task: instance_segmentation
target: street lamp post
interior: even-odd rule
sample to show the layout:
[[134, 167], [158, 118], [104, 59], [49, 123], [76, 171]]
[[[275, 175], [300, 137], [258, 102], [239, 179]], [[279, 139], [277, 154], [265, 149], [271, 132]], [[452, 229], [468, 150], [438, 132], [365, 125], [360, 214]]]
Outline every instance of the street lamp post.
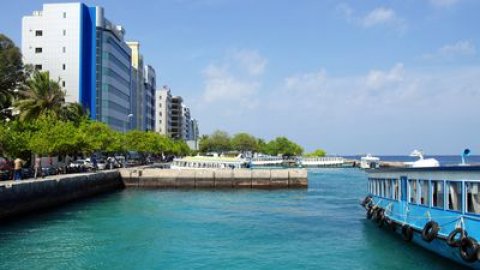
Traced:
[[124, 123], [124, 131], [126, 134], [127, 130], [127, 124], [130, 124], [130, 121], [133, 116], [133, 114], [128, 114], [126, 118], [126, 121]]
[[[124, 124], [124, 133], [128, 132], [127, 131], [127, 123], [130, 124], [130, 122], [131, 118], [135, 115], [131, 114], [128, 114], [126, 118], [126, 120]], [[125, 160], [123, 165], [125, 165], [122, 167], [126, 167], [127, 162], [128, 158], [128, 154], [129, 153], [125, 153]], [[128, 150], [126, 151], [128, 152]]]

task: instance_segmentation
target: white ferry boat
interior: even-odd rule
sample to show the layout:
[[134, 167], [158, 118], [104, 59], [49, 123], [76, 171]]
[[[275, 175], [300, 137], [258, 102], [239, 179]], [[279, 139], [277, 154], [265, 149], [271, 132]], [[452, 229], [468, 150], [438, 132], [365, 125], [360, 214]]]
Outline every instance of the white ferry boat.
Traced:
[[347, 163], [343, 157], [302, 157], [299, 162], [300, 166], [303, 167], [344, 167]]
[[170, 167], [172, 169], [231, 169], [248, 168], [248, 162], [243, 158], [238, 157], [232, 158], [228, 157], [208, 156], [189, 156], [184, 158], [174, 159]]
[[366, 211], [366, 217], [374, 221], [377, 225], [400, 235], [407, 242], [412, 242], [442, 256], [472, 268], [480, 269], [480, 244], [477, 240], [480, 240], [480, 166], [469, 166], [463, 161], [461, 165], [453, 166], [419, 166], [424, 164], [403, 168], [384, 168], [367, 170], [368, 174], [367, 196], [362, 203]]
[[272, 166], [282, 166], [283, 160], [283, 158], [279, 156], [255, 156], [257, 157], [252, 157], [250, 160], [251, 165], [255, 167]]

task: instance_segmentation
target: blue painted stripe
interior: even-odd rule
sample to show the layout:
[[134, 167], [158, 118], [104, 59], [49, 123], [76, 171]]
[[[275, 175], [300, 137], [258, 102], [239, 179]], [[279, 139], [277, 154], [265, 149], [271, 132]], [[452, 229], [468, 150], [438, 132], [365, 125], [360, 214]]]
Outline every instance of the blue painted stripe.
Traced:
[[80, 21], [81, 25], [80, 42], [81, 46], [80, 53], [80, 80], [79, 84], [80, 90], [80, 101], [83, 107], [88, 109], [90, 114], [90, 119], [96, 119], [96, 29], [95, 25], [96, 15], [96, 11], [95, 7], [89, 7], [81, 3], [81, 12]]

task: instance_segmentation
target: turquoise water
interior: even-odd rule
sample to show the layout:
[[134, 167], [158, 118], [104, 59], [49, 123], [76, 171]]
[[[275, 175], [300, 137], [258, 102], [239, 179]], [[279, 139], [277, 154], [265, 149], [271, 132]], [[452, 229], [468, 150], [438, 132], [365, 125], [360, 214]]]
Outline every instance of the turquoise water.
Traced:
[[379, 228], [364, 218], [365, 214], [357, 202], [365, 195], [366, 174], [356, 169], [322, 169], [309, 172], [309, 189], [264, 191], [260, 190], [205, 191], [127, 190], [86, 200], [44, 213], [38, 214], [0, 225], [0, 269], [457, 269], [461, 267], [411, 244], [403, 242], [399, 237]]

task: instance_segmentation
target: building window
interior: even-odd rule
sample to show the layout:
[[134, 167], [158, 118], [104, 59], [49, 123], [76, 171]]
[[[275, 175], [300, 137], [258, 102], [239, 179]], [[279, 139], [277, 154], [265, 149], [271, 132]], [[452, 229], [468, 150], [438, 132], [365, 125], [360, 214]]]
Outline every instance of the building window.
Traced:
[[64, 28], [62, 32], [64, 37], [65, 35], [66, 37], [66, 30]]
[[42, 65], [41, 64], [37, 64], [36, 66], [35, 64], [35, 70], [42, 70]]
[[35, 47], [35, 53], [42, 53], [42, 48], [41, 47], [37, 47], [36, 49]]
[[66, 64], [63, 64], [62, 67], [63, 70], [66, 70]]
[[43, 36], [43, 31], [41, 30], [36, 30], [35, 32], [35, 36]]
[[62, 52], [65, 53], [66, 53], [66, 47], [64, 47], [66, 46], [62, 47]]
[[67, 15], [66, 12], [63, 12], [63, 18], [66, 18]]
[[66, 84], [65, 81], [62, 81], [62, 87], [65, 87]]

